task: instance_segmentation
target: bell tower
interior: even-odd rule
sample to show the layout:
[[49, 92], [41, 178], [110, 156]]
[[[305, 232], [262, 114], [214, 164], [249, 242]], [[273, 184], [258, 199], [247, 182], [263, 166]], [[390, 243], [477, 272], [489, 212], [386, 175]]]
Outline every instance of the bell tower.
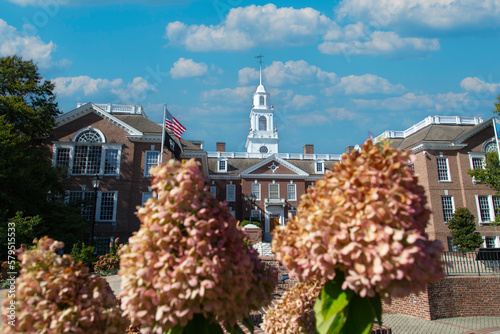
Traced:
[[274, 109], [270, 102], [270, 95], [266, 90], [262, 83], [262, 55], [256, 56], [259, 60], [260, 65], [259, 74], [259, 85], [253, 95], [253, 104], [250, 113], [250, 128], [245, 146], [248, 153], [267, 153], [271, 154], [278, 153], [278, 143], [279, 141], [277, 129], [274, 123], [273, 117], [274, 115]]

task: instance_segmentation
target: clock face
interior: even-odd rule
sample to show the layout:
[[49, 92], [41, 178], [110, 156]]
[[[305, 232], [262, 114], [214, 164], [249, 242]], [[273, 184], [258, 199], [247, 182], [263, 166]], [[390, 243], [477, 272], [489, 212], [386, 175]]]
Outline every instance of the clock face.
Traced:
[[268, 148], [265, 146], [261, 146], [259, 150], [261, 154], [262, 153], [268, 153]]
[[485, 152], [493, 152], [497, 151], [497, 146], [495, 142], [493, 141], [489, 143], [488, 143], [485, 148]]

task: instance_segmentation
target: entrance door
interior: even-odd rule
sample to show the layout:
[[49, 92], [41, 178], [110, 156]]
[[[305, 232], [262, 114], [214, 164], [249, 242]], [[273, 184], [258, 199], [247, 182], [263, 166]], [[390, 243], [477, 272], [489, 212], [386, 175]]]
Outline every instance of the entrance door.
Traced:
[[279, 226], [279, 217], [271, 217], [269, 218], [270, 228], [270, 233], [273, 234], [276, 226]]

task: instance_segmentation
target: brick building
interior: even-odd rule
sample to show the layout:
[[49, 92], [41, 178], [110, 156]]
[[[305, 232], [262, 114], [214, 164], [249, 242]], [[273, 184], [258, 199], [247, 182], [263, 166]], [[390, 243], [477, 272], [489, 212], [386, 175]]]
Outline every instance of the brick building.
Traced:
[[[67, 200], [73, 203], [83, 203], [82, 214], [90, 223], [93, 215], [94, 191], [91, 181], [97, 175], [100, 180], [97, 196], [95, 212], [95, 235], [97, 240], [101, 239], [105, 245], [110, 239], [119, 237], [126, 241], [133, 231], [139, 230], [139, 221], [135, 214], [137, 208], [151, 196], [149, 168], [157, 164], [160, 156], [162, 133], [162, 127], [148, 119], [141, 106], [86, 103], [77, 105], [77, 108], [58, 117], [52, 134], [47, 143], [53, 152], [52, 159], [53, 164], [67, 168], [67, 177], [65, 181]], [[202, 148], [203, 143], [180, 140], [173, 136], [173, 140], [182, 148], [181, 158], [195, 157], [201, 161], [205, 153]], [[163, 157], [165, 161], [173, 157], [172, 153], [165, 148]]]
[[495, 218], [496, 210], [500, 208], [500, 199], [489, 186], [477, 182], [467, 174], [467, 170], [472, 169], [482, 168], [486, 152], [498, 149], [494, 134], [493, 119], [483, 122], [482, 118], [445, 116], [430, 116], [404, 131], [386, 131], [373, 141], [377, 142], [386, 139], [390, 139], [391, 145], [399, 148], [412, 150], [416, 155], [416, 160], [413, 165], [415, 172], [419, 177], [419, 182], [426, 189], [432, 214], [427, 230], [430, 238], [439, 240], [452, 251], [451, 235], [446, 223], [451, 217], [455, 209], [459, 207], [466, 207], [476, 216], [477, 230], [483, 237], [485, 241], [483, 246], [489, 248], [500, 247], [500, 230], [489, 225]]

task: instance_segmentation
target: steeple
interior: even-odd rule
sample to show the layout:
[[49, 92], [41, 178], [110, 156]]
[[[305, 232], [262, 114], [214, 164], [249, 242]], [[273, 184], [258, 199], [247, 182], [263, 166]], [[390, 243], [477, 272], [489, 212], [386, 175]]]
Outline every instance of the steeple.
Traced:
[[253, 103], [250, 115], [250, 131], [248, 135], [245, 147], [249, 153], [256, 153], [271, 154], [278, 153], [278, 143], [279, 139], [277, 130], [273, 120], [274, 113], [274, 109], [272, 105], [270, 105], [270, 95], [266, 90], [262, 82], [262, 55], [254, 57], [259, 59], [259, 85], [253, 95]]

